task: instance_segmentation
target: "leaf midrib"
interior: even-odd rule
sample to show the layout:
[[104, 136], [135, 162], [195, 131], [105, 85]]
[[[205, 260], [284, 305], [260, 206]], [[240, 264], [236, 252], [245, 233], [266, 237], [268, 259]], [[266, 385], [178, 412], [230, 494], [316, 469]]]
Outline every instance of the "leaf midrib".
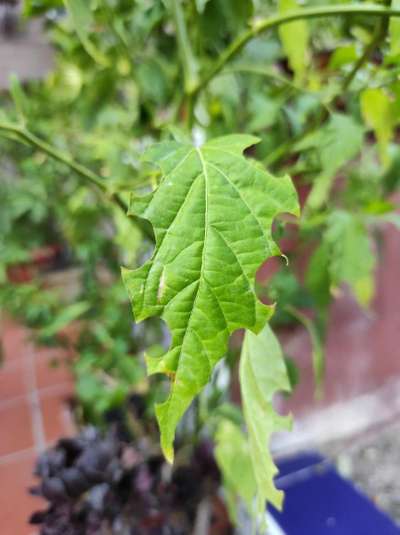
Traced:
[[[196, 310], [196, 305], [200, 290], [202, 278], [204, 277], [204, 270], [206, 247], [208, 232], [208, 176], [207, 172], [206, 165], [201, 152], [199, 148], [194, 149], [198, 155], [202, 169], [202, 173], [199, 174], [193, 182], [196, 182], [203, 174], [204, 178], [205, 213], [204, 218], [204, 234], [200, 270], [198, 280], [198, 285], [195, 296], [194, 296], [192, 308], [187, 322], [184, 336], [182, 340], [181, 349], [183, 348], [189, 328], [192, 316], [194, 310]], [[207, 351], [206, 353], [210, 369], [211, 370], [212, 368]], [[180, 363], [179, 360], [178, 367]]]

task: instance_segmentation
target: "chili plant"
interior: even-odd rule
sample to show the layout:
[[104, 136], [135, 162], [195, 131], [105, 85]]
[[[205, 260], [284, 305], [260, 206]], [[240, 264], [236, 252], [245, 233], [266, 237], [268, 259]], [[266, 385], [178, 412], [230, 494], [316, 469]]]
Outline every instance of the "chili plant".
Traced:
[[[217, 456], [233, 517], [238, 495], [253, 513], [264, 509], [266, 500], [281, 508], [283, 496], [272, 483], [277, 470], [267, 447], [272, 432], [290, 427], [290, 418], [277, 415], [272, 404], [276, 392], [290, 390], [287, 368], [277, 339], [270, 326], [299, 321], [311, 332], [316, 383], [323, 379], [323, 343], [331, 299], [345, 282], [362, 307], [369, 307], [374, 293], [373, 275], [376, 262], [370, 230], [387, 221], [399, 225], [392, 194], [398, 187], [400, 152], [394, 141], [400, 118], [398, 68], [400, 56], [400, 5], [398, 1], [371, 4], [342, 1], [335, 4], [309, 0], [300, 6], [295, 0], [230, 2], [226, 0], [140, 0], [133, 5], [123, 0], [25, 0], [25, 17], [44, 14], [57, 57], [55, 70], [45, 81], [21, 87], [15, 78], [10, 91], [15, 107], [5, 94], [0, 124], [5, 152], [30, 183], [45, 171], [47, 193], [52, 189], [57, 200], [52, 207], [65, 238], [76, 245], [77, 260], [84, 265], [105, 259], [111, 270], [123, 263], [122, 278], [133, 307], [135, 323], [155, 316], [166, 323], [171, 339], [168, 349], [146, 352], [147, 374], [162, 374], [169, 379], [168, 394], [155, 408], [164, 456], [173, 462], [175, 430], [191, 404], [196, 403], [204, 425], [214, 430]], [[230, 334], [244, 328], [239, 370], [243, 419], [225, 406], [204, 411], [204, 391], [228, 349]], [[258, 268], [270, 257], [282, 255], [278, 243], [283, 237], [312, 249], [305, 278], [300, 281], [296, 271], [296, 246], [283, 251], [289, 264], [281, 269], [266, 286], [255, 281]], [[119, 325], [96, 335], [111, 347]], [[99, 206], [115, 229], [110, 239], [102, 227]], [[8, 216], [9, 235], [23, 213], [18, 210]], [[92, 370], [82, 365], [84, 382]], [[122, 360], [128, 347], [122, 345], [118, 354]], [[297, 190], [301, 195], [303, 207], [301, 216]], [[16, 257], [5, 255], [4, 266]], [[20, 149], [12, 148], [15, 141], [23, 143]], [[275, 305], [261, 302], [260, 294]]]

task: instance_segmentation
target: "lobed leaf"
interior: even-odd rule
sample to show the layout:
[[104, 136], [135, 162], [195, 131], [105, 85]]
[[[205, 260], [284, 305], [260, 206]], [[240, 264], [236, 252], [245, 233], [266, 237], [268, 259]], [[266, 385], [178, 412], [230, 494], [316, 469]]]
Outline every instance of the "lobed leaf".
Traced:
[[279, 249], [271, 235], [272, 220], [281, 212], [298, 213], [297, 195], [289, 177], [278, 178], [271, 175], [255, 162], [243, 157], [243, 150], [257, 142], [257, 138], [246, 135], [231, 135], [210, 140], [200, 148], [176, 142], [165, 142], [151, 147], [145, 155], [146, 159], [160, 166], [164, 177], [156, 191], [144, 197], [132, 198], [130, 209], [131, 213], [149, 220], [154, 228], [156, 244], [152, 258], [137, 270], [123, 270], [123, 278], [131, 300], [136, 321], [158, 315], [164, 319], [171, 331], [172, 341], [169, 349], [161, 358], [147, 358], [148, 373], [166, 373], [172, 380], [170, 394], [165, 402], [155, 407], [161, 433], [161, 445], [168, 460], [173, 460], [173, 443], [176, 426], [192, 400], [207, 383], [215, 365], [225, 353], [229, 336], [233, 331], [244, 327], [256, 333], [261, 330], [270, 314], [270, 308], [260, 302], [255, 294], [254, 281], [256, 272], [261, 263], [269, 257], [279, 254]]
[[272, 434], [277, 431], [290, 428], [292, 418], [279, 416], [275, 411], [272, 403], [273, 395], [280, 391], [290, 391], [290, 385], [285, 364], [280, 345], [277, 339], [267, 323], [263, 330], [257, 335], [249, 331], [245, 334], [240, 362], [240, 381], [244, 414], [249, 436], [249, 450], [258, 492], [258, 507], [260, 511], [264, 509], [266, 500], [271, 503], [277, 508], [281, 509], [283, 498], [283, 492], [276, 489], [273, 479], [278, 471], [268, 450], [268, 444]]
[[374, 294], [374, 273], [376, 262], [367, 228], [357, 215], [340, 210], [336, 210], [330, 215], [324, 239], [331, 251], [329, 270], [332, 283], [335, 287], [344, 282], [349, 285], [358, 301], [363, 307], [368, 307]]
[[331, 116], [326, 126], [298, 145], [299, 149], [313, 146], [318, 148], [322, 169], [321, 173], [314, 179], [313, 187], [307, 200], [307, 209], [312, 211], [320, 209], [323, 204], [327, 201], [334, 179], [338, 170], [358, 154], [362, 147], [363, 137], [364, 131], [363, 127], [352, 118], [343, 114], [335, 113]]
[[229, 509], [230, 516], [233, 522], [237, 522], [237, 517], [236, 504], [238, 495], [242, 500], [251, 514], [254, 508], [253, 503], [256, 490], [256, 484], [253, 467], [250, 456], [249, 449], [249, 445], [245, 435], [238, 426], [226, 419], [219, 423], [215, 436], [215, 456], [223, 477], [225, 492]]

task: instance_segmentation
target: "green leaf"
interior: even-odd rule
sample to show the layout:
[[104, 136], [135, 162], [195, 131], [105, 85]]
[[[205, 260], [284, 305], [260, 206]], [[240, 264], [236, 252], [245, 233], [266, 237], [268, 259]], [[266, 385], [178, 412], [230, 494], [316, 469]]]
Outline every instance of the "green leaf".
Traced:
[[245, 30], [254, 13], [254, 4], [253, 0], [242, 0], [238, 1], [226, 0], [213, 0], [205, 3], [204, 10], [197, 19], [201, 30], [199, 37], [203, 41], [203, 45], [208, 49], [219, 50], [218, 45], [222, 46], [226, 41], [227, 35], [233, 38], [240, 32]]
[[268, 450], [268, 444], [273, 432], [291, 428], [291, 417], [282, 417], [275, 412], [272, 402], [274, 394], [280, 391], [291, 391], [285, 363], [280, 344], [267, 323], [258, 336], [247, 330], [245, 335], [240, 362], [240, 381], [244, 414], [249, 436], [250, 455], [257, 484], [258, 496], [258, 507], [260, 511], [264, 510], [266, 501], [272, 503], [276, 508], [282, 509], [283, 493], [277, 490], [272, 480], [278, 471]]
[[154, 104], [159, 105], [165, 102], [168, 94], [168, 81], [162, 65], [154, 59], [150, 59], [138, 65], [136, 72], [137, 79], [141, 94], [144, 98], [149, 100]]
[[342, 166], [357, 155], [362, 147], [364, 128], [352, 118], [344, 115], [336, 113], [331, 115], [330, 119], [327, 125], [313, 136], [307, 139], [301, 148], [309, 148], [305, 145], [317, 147], [323, 171], [314, 179], [313, 187], [307, 201], [307, 210], [317, 210], [326, 202], [334, 179], [337, 172]]
[[360, 304], [365, 307], [369, 305], [374, 293], [374, 272], [376, 261], [367, 229], [363, 223], [356, 215], [336, 209], [329, 217], [328, 226], [324, 239], [330, 248], [331, 256], [329, 267], [332, 283], [336, 286], [344, 282], [349, 285]]
[[357, 155], [360, 150], [362, 145], [364, 129], [361, 124], [357, 123], [353, 118], [339, 113], [331, 114], [330, 120], [327, 125], [323, 130], [322, 135], [320, 152], [321, 164], [326, 172], [335, 172], [339, 169], [352, 158]]
[[[299, 83], [304, 80], [309, 59], [308, 51], [309, 33], [307, 22], [303, 20], [301, 20], [285, 24], [279, 27], [279, 35], [290, 65], [294, 72], [296, 81]], [[299, 7], [297, 0], [279, 0], [279, 10], [282, 14], [288, 11], [297, 10]]]
[[215, 4], [222, 15], [227, 28], [234, 34], [238, 32], [245, 27], [254, 11], [253, 0], [242, 0], [239, 2], [233, 2], [230, 0], [215, 0], [209, 5]]
[[22, 9], [23, 9], [22, 13], [24, 17], [35, 16], [40, 15], [51, 9], [62, 8], [63, 4], [63, 0], [25, 0], [22, 3]]
[[383, 89], [376, 88], [374, 89], [367, 89], [362, 92], [360, 97], [361, 111], [365, 121], [374, 130], [378, 143], [378, 147], [381, 160], [387, 166], [390, 162], [388, 151], [388, 146], [394, 135], [395, 117], [393, 104], [388, 95]]
[[326, 323], [331, 291], [343, 283], [347, 283], [361, 305], [365, 307], [369, 305], [374, 293], [374, 273], [376, 261], [373, 252], [371, 240], [368, 234], [368, 230], [359, 216], [342, 210], [335, 210], [329, 215], [325, 232], [321, 244], [312, 255], [306, 275], [306, 285], [313, 297], [318, 308], [321, 324]]
[[321, 245], [315, 250], [310, 259], [305, 278], [305, 283], [313, 298], [318, 308], [322, 310], [326, 310], [331, 300], [331, 295], [330, 291], [331, 283], [330, 275], [328, 267], [330, 262], [330, 248], [326, 242], [322, 241]]
[[[395, 56], [400, 54], [400, 19], [396, 17], [391, 17], [389, 24], [390, 48], [390, 53]], [[400, 9], [400, 0], [392, 0], [391, 5], [391, 9]]]
[[184, 74], [185, 91], [189, 93], [195, 88], [198, 82], [198, 73], [199, 67], [193, 52], [191, 41], [189, 38], [183, 9], [182, 7], [181, 0], [164, 0], [169, 6], [172, 13], [175, 25], [176, 36]]
[[90, 39], [90, 34], [94, 23], [89, 0], [64, 0], [65, 5], [69, 12], [75, 29], [82, 45], [86, 51], [92, 58], [94, 61], [103, 66], [108, 66], [108, 61], [100, 51], [95, 46]]
[[355, 44], [350, 44], [352, 45], [342, 46], [338, 47], [333, 53], [329, 61], [329, 67], [332, 69], [339, 69], [344, 66], [354, 63], [358, 58], [357, 52], [357, 48]]
[[208, 3], [209, 0], [195, 0], [196, 10], [197, 8], [198, 13], [203, 13], [207, 3]]
[[253, 511], [253, 502], [257, 488], [251, 458], [250, 459], [249, 445], [246, 437], [239, 427], [229, 420], [222, 420], [217, 429], [215, 436], [215, 456], [223, 477], [224, 487], [228, 500], [227, 500], [230, 516], [233, 522], [237, 521], [236, 508], [237, 497], [241, 497], [249, 512]]
[[250, 120], [248, 124], [248, 129], [253, 132], [258, 132], [272, 126], [276, 120], [282, 105], [282, 102], [275, 98], [272, 98], [262, 93], [256, 93], [256, 92], [251, 95], [249, 104]]
[[81, 316], [87, 312], [90, 308], [90, 303], [86, 301], [79, 301], [63, 308], [50, 324], [43, 328], [39, 330], [39, 335], [44, 338], [48, 338], [55, 335], [73, 321], [77, 320]]
[[130, 265], [134, 265], [140, 245], [141, 234], [137, 226], [133, 227], [130, 221], [121, 210], [115, 208], [113, 211], [115, 229], [116, 231], [114, 241], [120, 248], [122, 253], [124, 253], [123, 260]]
[[279, 250], [271, 235], [272, 220], [281, 212], [298, 213], [297, 195], [289, 177], [277, 178], [266, 172], [261, 165], [242, 156], [243, 149], [257, 142], [257, 138], [246, 135], [231, 135], [210, 140], [200, 148], [174, 142], [159, 143], [148, 150], [146, 158], [161, 167], [164, 177], [156, 191], [145, 197], [132, 198], [130, 212], [149, 220], [154, 227], [156, 246], [152, 258], [136, 271], [123, 270], [123, 278], [132, 302], [136, 320], [141, 321], [148, 317], [158, 315], [165, 320], [172, 333], [172, 341], [169, 351], [160, 359], [147, 359], [149, 373], [165, 373], [171, 377], [172, 385], [168, 400], [155, 408], [161, 432], [161, 445], [168, 460], [173, 459], [173, 442], [176, 426], [192, 400], [208, 381], [213, 368], [225, 353], [229, 336], [235, 330], [243, 327], [259, 332], [270, 315], [270, 308], [258, 301], [254, 288], [255, 272], [266, 258], [279, 254]]

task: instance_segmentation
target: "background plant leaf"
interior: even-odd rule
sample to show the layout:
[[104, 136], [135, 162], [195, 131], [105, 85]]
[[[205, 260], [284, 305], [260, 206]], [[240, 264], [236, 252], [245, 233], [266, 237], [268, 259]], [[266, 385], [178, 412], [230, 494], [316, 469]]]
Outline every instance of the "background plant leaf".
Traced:
[[364, 90], [361, 94], [360, 98], [361, 112], [366, 122], [373, 130], [377, 138], [379, 153], [382, 162], [386, 165], [390, 163], [388, 151], [388, 146], [393, 137], [396, 117], [394, 113], [393, 104], [386, 91], [380, 88], [370, 88]]
[[90, 33], [92, 29], [93, 21], [89, 0], [64, 0], [65, 4], [67, 8], [78, 36], [85, 50], [95, 61], [101, 65], [106, 66], [108, 65], [108, 61], [102, 53], [95, 46], [90, 39]]
[[49, 338], [55, 335], [63, 329], [72, 322], [76, 320], [86, 313], [90, 308], [90, 303], [83, 301], [78, 301], [78, 302], [65, 306], [49, 325], [39, 330], [39, 336], [43, 338]]
[[335, 287], [344, 282], [349, 285], [360, 304], [365, 307], [369, 305], [374, 293], [374, 271], [376, 262], [367, 228], [357, 216], [341, 210], [336, 210], [330, 215], [324, 239], [330, 248], [330, 257], [329, 270], [332, 283]]
[[[289, 63], [295, 74], [295, 80], [299, 83], [304, 80], [309, 60], [308, 51], [309, 34], [307, 22], [303, 20], [297, 21], [282, 25], [279, 29], [279, 35], [285, 52], [288, 58]], [[296, 0], [279, 0], [279, 9], [280, 13], [284, 13], [288, 11], [297, 10], [299, 6]]]
[[328, 197], [333, 181], [338, 170], [350, 160], [356, 156], [362, 147], [364, 128], [352, 118], [338, 113], [332, 114], [326, 126], [304, 140], [298, 148], [304, 149], [314, 147], [318, 148], [322, 170], [320, 174], [316, 176], [313, 182], [313, 186], [307, 201], [307, 210], [317, 210], [325, 203]]

